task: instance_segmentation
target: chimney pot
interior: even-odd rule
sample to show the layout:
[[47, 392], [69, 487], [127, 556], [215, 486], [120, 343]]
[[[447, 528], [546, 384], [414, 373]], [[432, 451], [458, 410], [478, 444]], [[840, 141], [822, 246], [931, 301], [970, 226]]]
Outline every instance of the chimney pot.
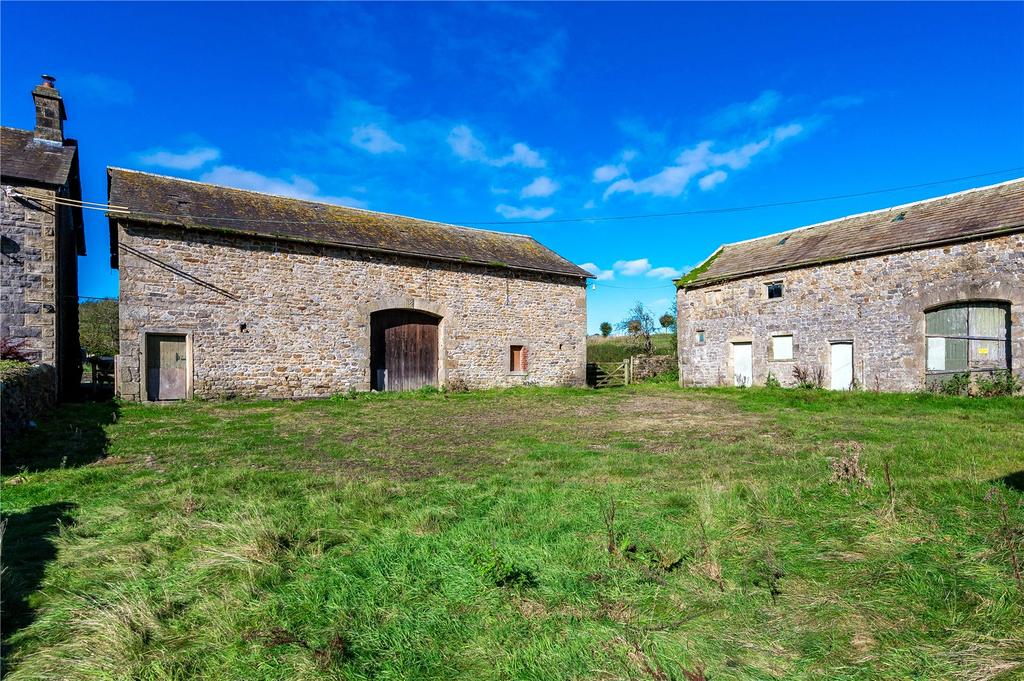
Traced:
[[43, 81], [42, 85], [43, 87], [54, 88], [55, 84], [56, 78], [50, 75], [49, 75], [43, 73], [41, 77]]

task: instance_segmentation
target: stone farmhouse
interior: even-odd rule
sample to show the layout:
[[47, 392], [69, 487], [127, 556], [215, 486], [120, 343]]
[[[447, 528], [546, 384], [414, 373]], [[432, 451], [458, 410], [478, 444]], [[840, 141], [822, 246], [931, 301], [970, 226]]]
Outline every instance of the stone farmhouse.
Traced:
[[433, 386], [580, 385], [585, 379], [586, 272], [526, 236], [474, 229], [358, 209], [263, 194], [111, 167], [108, 172], [112, 266], [120, 271], [120, 353], [117, 381], [122, 398], [147, 401], [220, 396], [317, 397], [353, 390], [397, 390]]
[[35, 106], [35, 125], [33, 130], [0, 127], [0, 258], [2, 262], [2, 284], [0, 288], [0, 335], [35, 363], [51, 368], [42, 388], [55, 397], [68, 398], [76, 393], [82, 375], [78, 327], [78, 307], [77, 256], [86, 255], [82, 209], [69, 204], [81, 199], [77, 141], [64, 138], [65, 107], [52, 77], [44, 76], [44, 82], [31, 91]]
[[925, 201], [843, 218], [721, 247], [677, 284], [680, 380], [683, 384], [704, 386], [764, 384], [770, 373], [784, 384], [793, 384], [795, 366], [821, 377], [826, 388], [845, 389], [855, 386], [888, 391], [912, 391], [962, 372], [990, 372], [1007, 369], [1024, 376], [1024, 181], [1020, 179]]

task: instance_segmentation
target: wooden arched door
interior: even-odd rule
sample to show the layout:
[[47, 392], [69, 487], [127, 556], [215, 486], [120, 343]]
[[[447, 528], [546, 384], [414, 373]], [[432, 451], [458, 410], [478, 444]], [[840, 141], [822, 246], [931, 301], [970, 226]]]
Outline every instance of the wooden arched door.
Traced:
[[371, 315], [371, 387], [376, 390], [396, 391], [417, 389], [426, 386], [438, 386], [438, 333], [440, 318], [420, 311], [401, 309], [377, 311]]

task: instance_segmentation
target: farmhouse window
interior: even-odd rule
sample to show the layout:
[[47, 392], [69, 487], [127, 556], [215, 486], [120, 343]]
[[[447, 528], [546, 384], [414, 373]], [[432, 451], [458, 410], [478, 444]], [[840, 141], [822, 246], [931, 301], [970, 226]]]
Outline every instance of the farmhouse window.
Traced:
[[695, 341], [697, 345], [703, 345], [705, 342], [705, 330], [697, 330], [695, 336]]
[[930, 311], [925, 314], [926, 358], [926, 379], [931, 382], [942, 381], [952, 375], [967, 372], [990, 372], [1007, 369], [1009, 365], [1009, 304], [990, 302], [972, 302], [952, 305]]
[[527, 371], [527, 353], [526, 346], [520, 345], [511, 345], [509, 355], [509, 371], [519, 373]]
[[771, 337], [770, 354], [769, 359], [775, 361], [787, 361], [793, 359], [793, 335], [778, 335]]
[[766, 284], [766, 294], [768, 299], [777, 299], [783, 297], [783, 282], [779, 281], [780, 282], [771, 282]]

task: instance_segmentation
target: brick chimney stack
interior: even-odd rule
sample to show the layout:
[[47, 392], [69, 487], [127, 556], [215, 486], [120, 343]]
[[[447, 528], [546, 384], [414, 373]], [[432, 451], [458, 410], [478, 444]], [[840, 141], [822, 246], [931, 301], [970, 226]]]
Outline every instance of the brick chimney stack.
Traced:
[[67, 118], [62, 98], [59, 92], [54, 86], [55, 78], [48, 75], [42, 75], [43, 83], [35, 87], [32, 92], [35, 105], [36, 119], [34, 134], [36, 140], [45, 141], [60, 144], [64, 143], [63, 121]]

